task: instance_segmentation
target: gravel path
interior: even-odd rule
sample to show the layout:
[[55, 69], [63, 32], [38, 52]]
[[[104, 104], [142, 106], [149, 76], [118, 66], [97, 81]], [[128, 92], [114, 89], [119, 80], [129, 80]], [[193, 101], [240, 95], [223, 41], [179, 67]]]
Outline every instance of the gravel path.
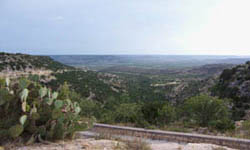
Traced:
[[103, 140], [85, 139], [75, 139], [77, 140], [69, 141], [60, 141], [56, 143], [45, 145], [47, 144], [35, 144], [31, 146], [25, 146], [14, 149], [16, 150], [116, 150], [114, 149], [118, 142], [114, 141], [107, 140]]
[[151, 144], [152, 150], [233, 150], [235, 149], [226, 148], [228, 147], [223, 147], [215, 145], [209, 144], [196, 144], [190, 143], [186, 145], [180, 145], [177, 143], [166, 143], [164, 144], [152, 144], [152, 146]]
[[[122, 146], [122, 143], [116, 142], [117, 141], [105, 140], [85, 139], [75, 139], [77, 140], [69, 141], [60, 141], [56, 143], [47, 145], [43, 144], [35, 144], [31, 146], [25, 146], [17, 148], [14, 149], [16, 150], [123, 150], [118, 148]], [[171, 142], [165, 143], [161, 143], [157, 142], [159, 143], [150, 143], [152, 150], [216, 150], [220, 148], [220, 150], [234, 150], [232, 149], [218, 146], [210, 144], [186, 144], [186, 145], [175, 143], [169, 143]]]
[[[24, 146], [16, 148], [12, 148], [10, 149], [17, 150], [123, 150], [125, 149], [121, 149], [124, 145], [123, 143], [115, 141], [109, 140], [97, 140], [93, 138], [97, 136], [95, 133], [91, 132], [81, 132], [80, 136], [77, 136], [80, 138], [70, 141], [59, 141], [55, 143], [47, 144], [35, 144], [28, 146]], [[235, 150], [228, 148], [210, 144], [206, 144], [186, 143], [178, 143], [163, 141], [144, 139], [143, 140], [151, 146], [152, 150]], [[117, 136], [117, 138], [120, 138], [124, 140], [129, 140], [133, 141], [135, 137], [125, 136]]]

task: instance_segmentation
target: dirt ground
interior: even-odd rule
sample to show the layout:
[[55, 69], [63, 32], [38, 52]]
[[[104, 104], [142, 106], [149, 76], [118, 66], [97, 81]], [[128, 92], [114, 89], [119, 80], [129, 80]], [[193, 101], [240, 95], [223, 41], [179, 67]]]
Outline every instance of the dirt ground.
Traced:
[[[75, 139], [77, 140], [69, 141], [58, 141], [57, 143], [45, 144], [36, 144], [28, 146], [24, 146], [13, 148], [13, 150], [125, 150], [121, 148], [125, 145], [123, 143], [115, 141], [107, 140], [84, 139]], [[168, 142], [169, 143], [151, 143], [150, 145], [152, 149], [153, 150], [234, 150], [232, 149], [218, 146], [210, 144], [194, 144], [190, 143], [185, 145], [176, 143], [172, 143]]]

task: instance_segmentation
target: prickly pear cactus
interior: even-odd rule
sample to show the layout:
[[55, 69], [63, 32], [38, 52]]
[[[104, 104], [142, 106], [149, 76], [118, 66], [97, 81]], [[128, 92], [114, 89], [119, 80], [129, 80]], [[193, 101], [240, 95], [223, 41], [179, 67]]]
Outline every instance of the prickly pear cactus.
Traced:
[[74, 108], [76, 109], [74, 110], [76, 114], [79, 114], [81, 110], [82, 109], [78, 106]]
[[7, 77], [5, 81], [6, 82], [6, 86], [9, 87], [10, 81], [9, 77], [8, 79]]
[[22, 125], [16, 125], [14, 126], [13, 126], [9, 129], [9, 133], [12, 138], [16, 138], [21, 135], [24, 129]]
[[52, 97], [53, 101], [55, 98], [56, 100], [58, 96], [58, 92], [53, 92]]
[[[70, 92], [68, 88], [63, 88], [62, 93], [58, 92], [54, 92], [50, 89], [46, 87], [42, 87], [39, 83], [35, 83], [23, 78], [18, 81], [18, 86], [14, 86], [16, 82], [12, 82], [8, 79], [5, 80], [4, 86], [0, 86], [0, 131], [7, 131], [8, 137], [12, 138], [22, 138], [23, 135], [31, 137], [28, 143], [41, 139], [46, 140], [54, 140], [64, 138], [71, 137], [80, 125], [79, 122], [80, 117], [79, 114], [81, 110], [78, 103], [72, 101], [68, 99]], [[64, 99], [65, 92], [68, 98]], [[60, 100], [56, 99], [60, 96]]]
[[19, 87], [20, 89], [24, 89], [28, 87], [30, 83], [30, 81], [29, 81], [25, 78], [21, 78], [19, 81]]
[[27, 115], [23, 115], [20, 119], [21, 126], [22, 125], [24, 125], [27, 119]]
[[59, 109], [54, 109], [52, 112], [52, 119], [57, 119], [61, 116], [63, 115], [61, 110]]
[[29, 90], [27, 89], [23, 89], [23, 90], [20, 95], [20, 97], [22, 102], [26, 101], [29, 93]]
[[55, 108], [58, 109], [60, 109], [63, 105], [63, 101], [61, 100], [56, 100], [54, 104], [55, 104]]
[[34, 120], [39, 120], [40, 118], [40, 117], [39, 113], [32, 113], [31, 115], [31, 119]]
[[52, 105], [54, 100], [55, 99], [50, 98], [46, 98], [45, 100], [48, 105]]
[[43, 98], [45, 95], [46, 97], [47, 91], [48, 91], [46, 87], [44, 87], [40, 89], [39, 92], [40, 97]]
[[10, 99], [10, 95], [8, 90], [6, 89], [0, 89], [0, 106], [4, 104]]

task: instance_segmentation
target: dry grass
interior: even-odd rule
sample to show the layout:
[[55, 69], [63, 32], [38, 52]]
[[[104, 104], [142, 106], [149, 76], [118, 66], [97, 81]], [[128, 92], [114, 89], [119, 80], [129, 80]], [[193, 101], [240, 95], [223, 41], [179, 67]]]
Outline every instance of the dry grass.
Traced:
[[101, 134], [94, 139], [98, 139], [96, 140], [100, 139], [113, 140], [119, 142], [114, 146], [114, 150], [151, 150], [151, 148], [149, 144], [142, 139], [144, 138], [136, 138], [133, 140], [125, 140], [118, 137], [115, 137], [110, 134], [105, 134], [103, 133]]
[[123, 142], [125, 143], [125, 150], [151, 150], [151, 149], [150, 145], [141, 139], [137, 139], [133, 141], [127, 141]]
[[213, 147], [212, 150], [228, 150], [226, 148], [220, 147]]

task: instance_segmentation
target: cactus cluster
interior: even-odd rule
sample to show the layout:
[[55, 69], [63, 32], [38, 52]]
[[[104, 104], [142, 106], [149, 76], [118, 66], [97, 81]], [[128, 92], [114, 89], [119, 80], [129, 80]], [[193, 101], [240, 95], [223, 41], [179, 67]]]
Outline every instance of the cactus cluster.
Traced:
[[61, 91], [55, 92], [48, 88], [37, 83], [32, 82], [24, 78], [19, 79], [19, 82], [10, 82], [10, 79], [6, 78], [5, 82], [1, 82], [0, 89], [0, 139], [4, 140], [4, 139], [8, 138], [12, 139], [21, 138], [29, 139], [33, 141], [41, 139], [46, 140], [53, 140], [65, 138], [73, 136], [75, 131], [83, 128], [86, 126], [81, 122], [79, 114], [81, 109], [77, 101], [71, 101], [68, 97], [60, 96]]

